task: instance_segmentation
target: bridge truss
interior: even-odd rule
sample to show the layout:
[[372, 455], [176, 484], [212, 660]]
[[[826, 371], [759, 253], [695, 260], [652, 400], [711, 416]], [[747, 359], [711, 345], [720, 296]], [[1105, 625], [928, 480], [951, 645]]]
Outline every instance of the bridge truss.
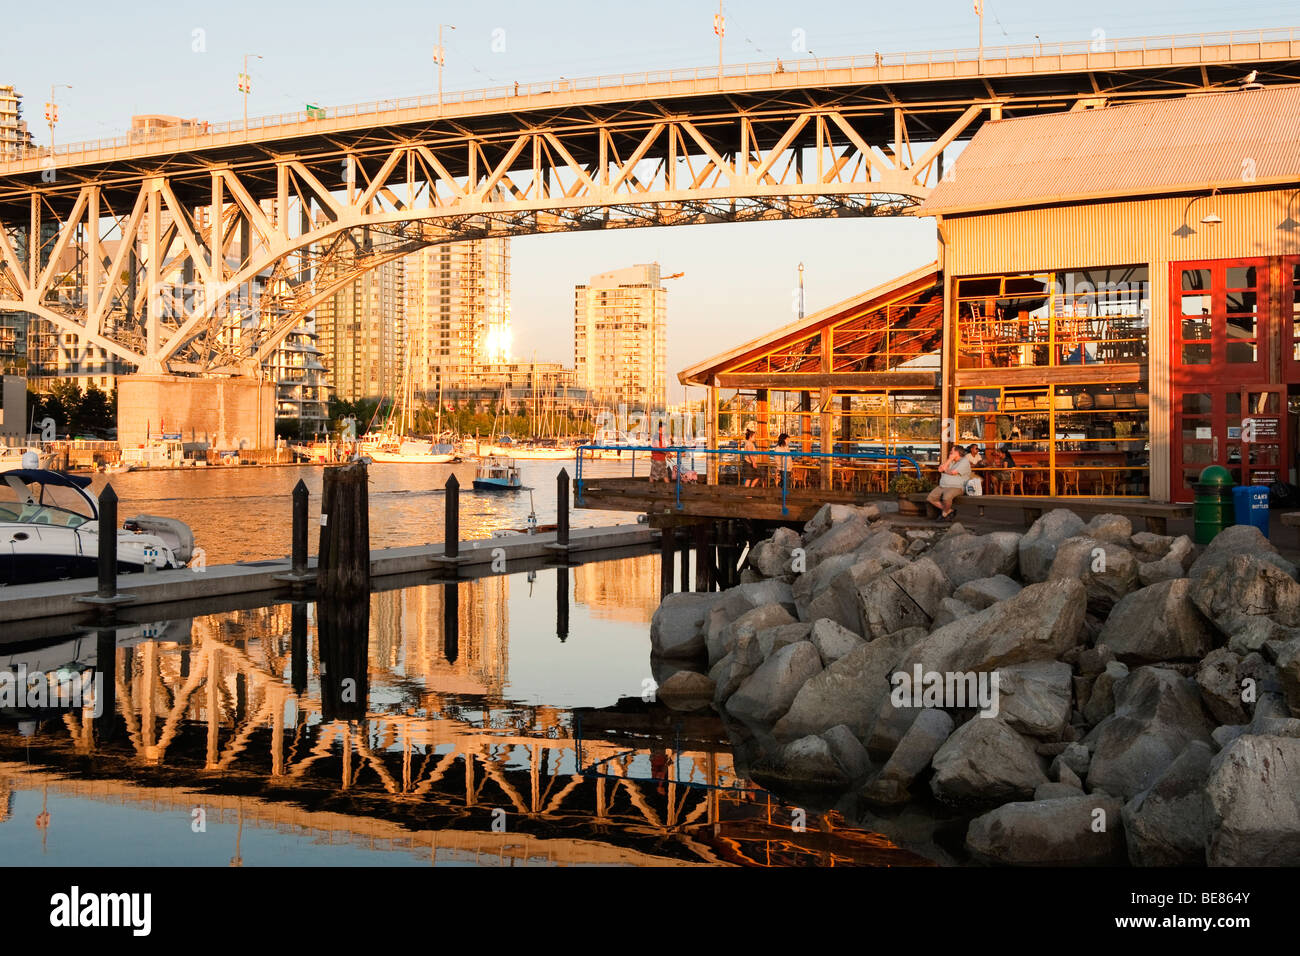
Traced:
[[1222, 88], [1250, 64], [1264, 62], [1269, 81], [1300, 81], [1300, 41], [1199, 54], [1185, 63], [1158, 57], [1121, 70], [1116, 59], [1091, 54], [989, 75], [987, 60], [978, 72], [914, 78], [879, 65], [783, 74], [780, 68], [712, 85], [666, 83], [565, 94], [545, 92], [453, 107], [395, 104], [390, 111], [289, 119], [284, 124], [91, 150], [0, 164], [0, 311], [27, 312], [93, 350], [149, 373], [255, 374], [289, 333], [321, 303], [371, 269], [431, 245], [469, 239], [586, 230], [788, 219], [910, 214], [943, 174], [944, 151], [990, 119]]

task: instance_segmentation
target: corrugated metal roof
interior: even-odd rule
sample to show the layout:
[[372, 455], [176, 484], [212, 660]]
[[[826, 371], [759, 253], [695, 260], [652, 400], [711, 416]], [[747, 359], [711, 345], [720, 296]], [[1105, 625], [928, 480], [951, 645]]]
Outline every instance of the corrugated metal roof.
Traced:
[[949, 177], [937, 185], [917, 214], [926, 215], [1202, 189], [1257, 186], [1300, 181], [1300, 86], [1291, 85], [1158, 100], [985, 123], [960, 156]]
[[772, 347], [783, 341], [796, 339], [842, 318], [845, 313], [884, 300], [914, 283], [926, 288], [942, 280], [937, 261], [933, 262], [858, 294], [740, 345], [728, 351], [704, 360], [678, 373], [678, 381], [683, 384], [707, 384], [719, 367], [735, 363], [746, 356]]

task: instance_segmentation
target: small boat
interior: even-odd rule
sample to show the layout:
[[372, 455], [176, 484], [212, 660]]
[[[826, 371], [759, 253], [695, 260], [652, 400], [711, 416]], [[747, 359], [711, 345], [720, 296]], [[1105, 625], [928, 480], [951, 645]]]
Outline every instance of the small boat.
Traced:
[[[101, 531], [97, 498], [89, 491], [90, 477], [70, 475], [38, 468], [26, 468], [0, 473], [0, 584], [11, 585], [94, 576], [98, 571], [97, 558]], [[119, 573], [186, 567], [193, 553], [194, 541], [190, 527], [176, 519], [141, 514], [125, 521], [122, 528], [116, 530]]]
[[0, 473], [15, 469], [27, 467], [24, 456], [36, 454], [39, 462], [39, 468], [53, 468], [55, 455], [30, 446], [0, 446]]
[[518, 490], [522, 488], [522, 482], [518, 468], [514, 460], [499, 456], [490, 456], [479, 463], [473, 483], [473, 487], [478, 490]]
[[103, 471], [107, 474], [120, 474], [129, 472], [135, 470], [135, 466], [128, 462], [121, 460], [105, 465]]

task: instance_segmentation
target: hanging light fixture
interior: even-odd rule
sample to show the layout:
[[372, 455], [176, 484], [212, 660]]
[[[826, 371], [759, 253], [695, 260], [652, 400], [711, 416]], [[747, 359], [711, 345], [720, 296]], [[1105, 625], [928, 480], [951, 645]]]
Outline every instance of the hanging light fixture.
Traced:
[[1199, 221], [1204, 225], [1214, 226], [1222, 223], [1224, 221], [1213, 211], [1213, 199], [1217, 192], [1217, 187], [1211, 192], [1211, 210]]

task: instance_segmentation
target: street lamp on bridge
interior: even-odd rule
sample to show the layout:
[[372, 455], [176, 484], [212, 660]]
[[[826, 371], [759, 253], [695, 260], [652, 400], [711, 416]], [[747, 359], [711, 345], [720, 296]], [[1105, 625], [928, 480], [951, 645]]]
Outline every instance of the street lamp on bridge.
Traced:
[[453, 30], [457, 28], [453, 25], [440, 23], [438, 29], [438, 43], [434, 50], [434, 61], [438, 68], [438, 104], [441, 109], [443, 102], [443, 71], [445, 64], [445, 48], [443, 42], [443, 27]]
[[248, 97], [251, 90], [251, 78], [248, 72], [248, 58], [262, 59], [262, 55], [250, 54], [244, 54], [243, 61], [243, 70], [240, 74], [238, 87], [243, 96], [243, 126], [246, 134], [248, 129]]
[[58, 120], [58, 106], [55, 100], [55, 90], [59, 88], [71, 89], [73, 87], [68, 84], [59, 84], [50, 86], [50, 98], [46, 105], [45, 118], [47, 119], [50, 136], [50, 153], [52, 158], [54, 151], [54, 130]]

